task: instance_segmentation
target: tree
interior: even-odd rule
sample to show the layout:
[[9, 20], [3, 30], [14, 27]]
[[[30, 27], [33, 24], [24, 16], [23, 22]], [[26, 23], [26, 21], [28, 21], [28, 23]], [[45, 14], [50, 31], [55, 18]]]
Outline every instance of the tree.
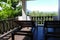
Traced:
[[30, 12], [29, 15], [32, 16], [58, 16], [58, 13], [56, 12], [45, 12], [33, 11], [34, 12]]
[[[15, 17], [22, 14], [22, 5], [19, 6], [17, 8], [16, 5], [18, 4], [18, 1], [12, 1], [12, 0], [0, 0], [0, 6], [2, 8], [2, 10], [0, 10], [0, 19], [6, 19], [7, 18]], [[11, 5], [14, 5], [15, 3], [17, 3], [15, 6], [15, 7]], [[14, 4], [13, 3], [14, 3]]]

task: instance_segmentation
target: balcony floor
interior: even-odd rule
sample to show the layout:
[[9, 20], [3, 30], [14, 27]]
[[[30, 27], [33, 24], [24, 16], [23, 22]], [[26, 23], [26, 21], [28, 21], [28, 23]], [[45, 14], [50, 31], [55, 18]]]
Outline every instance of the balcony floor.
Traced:
[[[15, 35], [15, 40], [30, 40], [29, 37], [19, 35]], [[11, 38], [8, 40], [13, 40]]]
[[[30, 40], [30, 38], [26, 36], [16, 35], [15, 36], [15, 40]], [[26, 31], [30, 31], [31, 28], [23, 28], [22, 30]], [[13, 40], [11, 38], [8, 40]]]
[[[38, 31], [37, 28], [34, 34], [34, 40], [44, 40], [44, 36], [43, 29], [43, 25], [42, 27], [38, 27]], [[29, 38], [24, 36], [16, 35], [15, 36], [15, 40], [28, 40]], [[53, 38], [49, 38], [49, 40], [60, 40], [60, 39]], [[49, 31], [53, 31], [53, 29], [49, 29]], [[9, 40], [11, 40], [10, 38]]]

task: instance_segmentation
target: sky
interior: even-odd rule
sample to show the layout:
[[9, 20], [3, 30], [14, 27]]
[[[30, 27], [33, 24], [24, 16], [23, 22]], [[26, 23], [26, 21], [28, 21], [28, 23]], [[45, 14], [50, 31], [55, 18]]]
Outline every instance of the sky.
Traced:
[[48, 12], [46, 11], [51, 12], [57, 12], [58, 10], [58, 0], [36, 0], [32, 1], [28, 1], [26, 2], [27, 6], [26, 4], [28, 10], [33, 11], [39, 11]]

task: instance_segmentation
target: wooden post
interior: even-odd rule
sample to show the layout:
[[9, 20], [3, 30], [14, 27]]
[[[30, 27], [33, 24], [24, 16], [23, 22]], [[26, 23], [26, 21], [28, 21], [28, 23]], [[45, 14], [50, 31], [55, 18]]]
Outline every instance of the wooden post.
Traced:
[[14, 40], [14, 33], [11, 33], [12, 37], [12, 40]]

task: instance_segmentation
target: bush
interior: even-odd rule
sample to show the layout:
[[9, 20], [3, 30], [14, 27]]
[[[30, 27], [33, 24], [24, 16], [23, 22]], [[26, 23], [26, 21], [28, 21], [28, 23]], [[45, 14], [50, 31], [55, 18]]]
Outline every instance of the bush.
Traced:
[[[22, 15], [22, 6], [17, 7], [16, 9], [12, 8], [12, 6], [6, 3], [3, 4], [1, 1], [0, 6], [2, 9], [1, 11], [0, 9], [0, 21], [2, 19], [13, 18], [19, 15], [20, 15], [20, 12]], [[19, 10], [19, 8], [20, 8], [20, 9]]]

